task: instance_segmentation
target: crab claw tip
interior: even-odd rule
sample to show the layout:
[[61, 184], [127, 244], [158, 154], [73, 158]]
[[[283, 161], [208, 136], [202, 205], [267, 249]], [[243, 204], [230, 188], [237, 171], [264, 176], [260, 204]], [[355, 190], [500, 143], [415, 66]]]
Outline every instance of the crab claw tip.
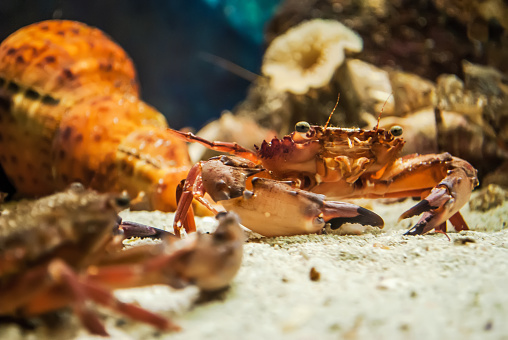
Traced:
[[413, 216], [422, 214], [422, 213], [438, 207], [434, 206], [431, 206], [429, 200], [425, 199], [423, 199], [415, 205], [403, 213], [399, 218], [399, 222], [404, 219], [409, 218]]
[[384, 220], [377, 214], [367, 209], [353, 204], [338, 202], [327, 202], [327, 208], [331, 208], [333, 205], [333, 210], [331, 209], [326, 211], [325, 216], [326, 222], [330, 224], [331, 229], [335, 230], [341, 227], [344, 223], [348, 223], [366, 225], [382, 228], [384, 227]]

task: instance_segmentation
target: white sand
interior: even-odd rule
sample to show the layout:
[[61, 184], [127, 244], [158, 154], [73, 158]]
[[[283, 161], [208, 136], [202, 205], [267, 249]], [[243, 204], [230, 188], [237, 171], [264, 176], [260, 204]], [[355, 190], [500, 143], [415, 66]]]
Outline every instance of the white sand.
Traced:
[[[177, 292], [163, 286], [117, 291], [117, 296], [124, 301], [134, 301], [145, 307], [172, 318], [183, 330], [177, 333], [161, 333], [148, 326], [115, 315], [104, 309], [100, 309], [113, 339], [363, 339], [508, 339], [508, 203], [484, 213], [470, 212], [466, 206], [462, 213], [473, 231], [449, 234], [452, 241], [440, 234], [413, 237], [401, 236], [411, 222], [395, 223], [401, 212], [415, 202], [409, 200], [401, 203], [386, 205], [371, 202], [367, 205], [385, 218], [386, 226], [384, 232], [355, 236], [315, 235], [262, 239], [249, 242], [244, 247], [244, 260], [241, 270], [221, 299], [195, 305], [198, 293], [194, 286]], [[161, 227], [171, 225], [172, 214], [123, 212], [123, 217]], [[35, 332], [22, 333], [16, 325], [0, 326], [0, 339], [43, 338], [49, 333], [43, 326]], [[76, 321], [71, 319], [62, 330], [49, 334], [51, 338], [94, 339], [76, 325]], [[311, 267], [319, 273], [319, 279], [313, 282], [310, 278]], [[205, 227], [214, 221], [210, 217], [199, 221]]]

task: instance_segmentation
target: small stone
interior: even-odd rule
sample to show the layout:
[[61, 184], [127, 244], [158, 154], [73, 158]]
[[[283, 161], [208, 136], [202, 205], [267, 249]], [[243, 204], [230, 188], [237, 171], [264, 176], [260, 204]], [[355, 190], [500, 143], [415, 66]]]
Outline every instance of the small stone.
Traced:
[[314, 268], [316, 267], [312, 267], [310, 270], [309, 276], [311, 281], [319, 281], [320, 279], [321, 274]]

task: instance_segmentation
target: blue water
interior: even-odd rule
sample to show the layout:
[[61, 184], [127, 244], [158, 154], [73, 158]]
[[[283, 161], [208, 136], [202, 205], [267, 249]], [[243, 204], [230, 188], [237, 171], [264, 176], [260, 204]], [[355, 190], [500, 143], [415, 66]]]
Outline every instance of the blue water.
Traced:
[[271, 18], [275, 12], [281, 1], [282, 0], [202, 0], [212, 8], [222, 10], [225, 17], [232, 27], [242, 34], [253, 40], [255, 43], [260, 44], [263, 42], [263, 33], [265, 25]]
[[279, 0], [144, 0], [86, 0], [47, 1], [31, 0], [0, 0], [0, 40], [21, 27], [34, 22], [52, 18], [55, 13], [64, 19], [77, 20], [102, 29], [127, 51], [136, 65], [141, 86], [142, 98], [165, 114], [171, 126], [178, 128], [189, 126], [197, 129], [218, 116], [224, 109], [231, 109], [245, 97], [250, 82], [238, 76], [203, 57], [213, 55], [223, 58], [259, 74], [263, 51], [263, 28], [274, 12]]

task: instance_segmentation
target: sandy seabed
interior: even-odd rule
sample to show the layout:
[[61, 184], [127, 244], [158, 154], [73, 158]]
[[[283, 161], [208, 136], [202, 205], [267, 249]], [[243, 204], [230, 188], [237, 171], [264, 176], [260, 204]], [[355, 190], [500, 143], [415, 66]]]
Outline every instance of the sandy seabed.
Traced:
[[[402, 235], [415, 219], [397, 222], [398, 215], [416, 202], [407, 200], [396, 204], [368, 203], [368, 207], [383, 217], [386, 223], [383, 231], [358, 236], [316, 235], [270, 238], [252, 238], [244, 247], [244, 260], [241, 268], [229, 289], [207, 302], [201, 302], [198, 290], [194, 286], [178, 291], [164, 286], [156, 286], [116, 291], [117, 297], [123, 301], [133, 302], [169, 317], [183, 328], [180, 332], [160, 332], [146, 325], [129, 320], [102, 308], [98, 309], [112, 339], [346, 339], [508, 339], [508, 201], [484, 213], [470, 211], [467, 206], [461, 210], [472, 231], [449, 233], [451, 242], [442, 233], [411, 237]], [[35, 331], [25, 331], [13, 324], [0, 326], [0, 339], [102, 339], [87, 334], [73, 317], [63, 319], [59, 327], [37, 327]], [[172, 213], [122, 212], [123, 219], [138, 221], [160, 227], [169, 227], [172, 222]], [[209, 229], [216, 221], [212, 218], [203, 218], [198, 221], [200, 228]]]

